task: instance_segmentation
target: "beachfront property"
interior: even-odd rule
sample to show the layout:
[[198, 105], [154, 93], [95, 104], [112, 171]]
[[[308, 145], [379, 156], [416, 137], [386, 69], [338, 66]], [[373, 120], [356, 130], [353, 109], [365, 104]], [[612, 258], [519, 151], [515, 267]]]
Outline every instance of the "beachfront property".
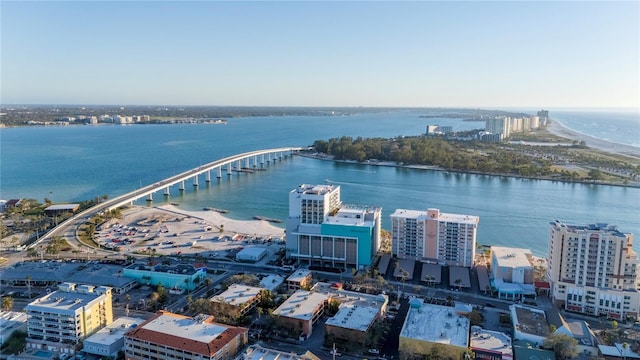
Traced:
[[632, 247], [633, 243], [633, 234], [620, 232], [616, 227], [605, 224], [577, 225], [568, 225], [556, 220], [550, 223], [550, 232], [547, 267], [547, 276], [551, 286], [551, 297], [556, 306], [562, 306], [567, 310], [596, 316], [605, 315], [612, 319], [638, 318], [640, 296], [637, 290], [638, 282], [637, 268], [638, 264], [638, 256]]
[[80, 205], [78, 204], [56, 204], [46, 207], [44, 211], [45, 216], [52, 217], [61, 215], [66, 214], [70, 214], [74, 213], [79, 209]]
[[497, 117], [490, 118], [485, 121], [485, 131], [489, 133], [501, 135], [502, 140], [509, 138], [514, 133], [528, 132], [532, 130], [540, 128], [541, 121], [539, 116], [512, 117], [500, 116], [495, 116]]
[[294, 352], [285, 352], [263, 347], [258, 344], [254, 344], [245, 348], [243, 352], [236, 357], [236, 360], [319, 360], [321, 359], [308, 350], [302, 354], [298, 354]]
[[254, 309], [260, 301], [261, 293], [265, 289], [258, 287], [251, 286], [240, 284], [232, 284], [225, 291], [218, 295], [214, 296], [209, 299], [212, 306], [212, 315], [217, 316], [224, 314], [238, 313], [240, 315], [244, 315]]
[[392, 255], [402, 259], [408, 259], [426, 262], [435, 262], [446, 265], [469, 267], [473, 266], [476, 247], [476, 234], [479, 221], [478, 216], [442, 213], [437, 209], [429, 209], [425, 211], [398, 209], [390, 216], [392, 225], [391, 237], [392, 249]]
[[79, 285], [72, 283], [64, 283], [59, 285], [58, 290], [36, 299], [24, 307], [28, 317], [28, 327], [27, 348], [48, 350], [58, 353], [75, 353], [75, 347], [79, 341], [113, 322], [111, 287], [96, 287], [88, 285]]
[[370, 266], [380, 246], [381, 218], [381, 208], [350, 205], [343, 205], [340, 199], [340, 186], [330, 185], [310, 185], [304, 184], [289, 192], [289, 214], [286, 224], [286, 243], [287, 255], [296, 258], [299, 262], [306, 262], [311, 266], [334, 268], [342, 269], [355, 268], [359, 270]]
[[[412, 298], [409, 302], [409, 310], [407, 314], [399, 336], [399, 348], [401, 356], [412, 357], [430, 354], [433, 347], [439, 343], [442, 358], [462, 358], [463, 354], [469, 347], [470, 323], [467, 317], [458, 313], [454, 308], [424, 303], [421, 298]], [[437, 324], [437, 326], [429, 326], [429, 324]]]
[[551, 329], [545, 311], [531, 307], [513, 304], [509, 306], [513, 329], [513, 340], [522, 340], [538, 346], [542, 345], [545, 340], [551, 333]]
[[498, 291], [498, 298], [513, 300], [521, 299], [525, 295], [535, 295], [534, 278], [533, 257], [530, 249], [491, 246], [491, 272], [493, 280], [493, 287]]
[[478, 326], [472, 326], [471, 331], [469, 348], [475, 353], [475, 359], [492, 359], [513, 360], [513, 351], [510, 336], [504, 333], [484, 329]]
[[317, 282], [310, 291], [298, 290], [293, 294], [272, 313], [277, 316], [282, 325], [303, 338], [308, 338], [311, 334], [315, 323], [320, 320], [331, 302], [338, 304], [338, 312], [325, 323], [325, 331], [338, 339], [349, 341], [363, 341], [367, 336], [367, 332], [376, 320], [385, 315], [388, 304], [388, 295], [373, 295], [341, 290], [332, 284]]
[[83, 352], [101, 357], [109, 357], [116, 358], [119, 351], [123, 349], [124, 345], [124, 334], [128, 331], [144, 322], [143, 319], [128, 317], [120, 317], [113, 322], [87, 338], [83, 342]]
[[295, 291], [301, 289], [307, 289], [311, 287], [313, 278], [312, 277], [312, 273], [310, 270], [301, 268], [292, 273], [286, 280], [287, 288], [288, 291]]
[[149, 285], [161, 285], [168, 289], [194, 290], [206, 277], [206, 264], [196, 264], [192, 265], [188, 264], [169, 265], [157, 264], [151, 265], [135, 263], [123, 268], [123, 277], [134, 279], [142, 284]]
[[152, 359], [159, 359], [170, 360], [174, 359], [189, 360], [227, 360], [232, 359], [242, 351], [248, 340], [248, 329], [216, 323], [212, 316], [200, 315], [193, 317], [184, 316], [168, 312], [160, 311], [140, 325], [130, 330], [125, 334], [124, 341], [125, 358], [129, 360]]

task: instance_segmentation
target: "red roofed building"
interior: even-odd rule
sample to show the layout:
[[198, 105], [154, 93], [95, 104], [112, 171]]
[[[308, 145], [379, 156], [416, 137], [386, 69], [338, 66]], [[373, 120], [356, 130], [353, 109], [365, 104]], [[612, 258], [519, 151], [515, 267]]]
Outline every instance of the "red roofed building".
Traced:
[[126, 360], [151, 359], [200, 359], [221, 360], [232, 359], [242, 351], [248, 340], [248, 329], [221, 324], [214, 322], [212, 316], [199, 315], [194, 318], [168, 312], [160, 311], [148, 320], [125, 334], [124, 348]]

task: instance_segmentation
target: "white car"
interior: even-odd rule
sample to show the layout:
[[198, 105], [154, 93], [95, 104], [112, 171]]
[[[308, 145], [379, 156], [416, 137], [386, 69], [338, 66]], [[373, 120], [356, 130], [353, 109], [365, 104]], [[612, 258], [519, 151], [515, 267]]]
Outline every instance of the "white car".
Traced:
[[371, 348], [373, 349], [369, 349], [368, 351], [371, 355], [372, 354], [378, 355], [380, 353], [378, 349]]

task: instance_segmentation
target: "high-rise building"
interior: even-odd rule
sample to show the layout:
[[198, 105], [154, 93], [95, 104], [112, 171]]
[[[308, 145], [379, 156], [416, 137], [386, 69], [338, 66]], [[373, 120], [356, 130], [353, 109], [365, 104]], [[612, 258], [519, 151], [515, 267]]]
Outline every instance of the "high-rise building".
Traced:
[[470, 215], [463, 215], [442, 213], [437, 209], [429, 209], [425, 211], [398, 209], [391, 215], [392, 229], [392, 254], [401, 259], [409, 259], [427, 262], [434, 261], [455, 266], [471, 267], [474, 261], [476, 244], [476, 234], [479, 217]]
[[554, 302], [568, 310], [597, 316], [604, 315], [614, 319], [638, 318], [639, 297], [637, 289], [638, 279], [637, 275], [638, 257], [632, 247], [633, 238], [632, 234], [620, 232], [616, 227], [607, 224], [575, 225], [568, 225], [556, 220], [550, 223], [550, 232], [547, 268], [547, 276], [551, 286], [551, 295]]
[[61, 353], [74, 353], [74, 349], [78, 342], [107, 325], [111, 324], [113, 320], [111, 287], [96, 287], [88, 285], [77, 285], [73, 283], [61, 283], [57, 291], [52, 292], [29, 303], [25, 308], [28, 318], [28, 330], [27, 347], [34, 349], [44, 349]]
[[337, 268], [351, 268], [362, 269], [370, 265], [380, 246], [381, 208], [342, 204], [340, 197], [340, 187], [332, 185], [309, 185], [303, 184], [289, 193], [289, 215], [286, 225], [286, 247], [288, 255], [313, 266]]
[[504, 140], [510, 136], [510, 121], [508, 117], [496, 117], [494, 118], [490, 118], [486, 120], [485, 125], [485, 131], [495, 134], [502, 134]]

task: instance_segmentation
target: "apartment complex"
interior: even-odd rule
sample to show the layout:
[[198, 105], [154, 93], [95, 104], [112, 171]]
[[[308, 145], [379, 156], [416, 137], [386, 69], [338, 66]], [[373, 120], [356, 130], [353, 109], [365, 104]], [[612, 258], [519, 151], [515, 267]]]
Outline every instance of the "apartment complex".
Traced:
[[113, 322], [111, 287], [96, 287], [88, 285], [77, 285], [73, 283], [62, 283], [57, 290], [31, 302], [25, 308], [28, 317], [27, 326], [28, 337], [27, 342], [27, 348], [36, 349], [42, 349], [62, 353], [75, 353], [74, 348], [80, 340]]
[[490, 118], [485, 121], [485, 131], [494, 134], [501, 134], [502, 140], [509, 138], [512, 134], [517, 133], [526, 132], [540, 128], [541, 121], [539, 116], [515, 117], [497, 116], [499, 117]]
[[298, 259], [298, 262], [307, 262], [311, 266], [338, 268], [346, 269], [352, 267], [362, 269], [371, 265], [373, 257], [377, 254], [380, 244], [381, 208], [342, 204], [340, 197], [340, 187], [332, 185], [309, 185], [303, 184], [289, 193], [289, 215], [286, 225], [286, 241], [287, 255]]
[[161, 311], [140, 325], [125, 334], [124, 342], [125, 356], [126, 360], [149, 359], [162, 359], [169, 360], [174, 359], [189, 360], [193, 359], [224, 360], [232, 359], [242, 351], [248, 340], [248, 330], [244, 328], [225, 325], [213, 322], [213, 316], [199, 315], [194, 318]]
[[607, 224], [575, 225], [568, 225], [556, 220], [550, 223], [550, 231], [547, 275], [551, 286], [551, 295], [554, 302], [568, 310], [597, 316], [604, 315], [614, 319], [638, 318], [638, 307], [639, 297], [637, 289], [637, 276], [638, 256], [632, 248], [633, 239], [632, 234], [623, 233], [616, 228]]
[[449, 265], [471, 267], [475, 256], [477, 227], [479, 220], [478, 216], [440, 213], [439, 209], [429, 209], [425, 211], [398, 209], [391, 215], [392, 229], [392, 255], [396, 256], [401, 259], [409, 259], [427, 262], [437, 262]]

